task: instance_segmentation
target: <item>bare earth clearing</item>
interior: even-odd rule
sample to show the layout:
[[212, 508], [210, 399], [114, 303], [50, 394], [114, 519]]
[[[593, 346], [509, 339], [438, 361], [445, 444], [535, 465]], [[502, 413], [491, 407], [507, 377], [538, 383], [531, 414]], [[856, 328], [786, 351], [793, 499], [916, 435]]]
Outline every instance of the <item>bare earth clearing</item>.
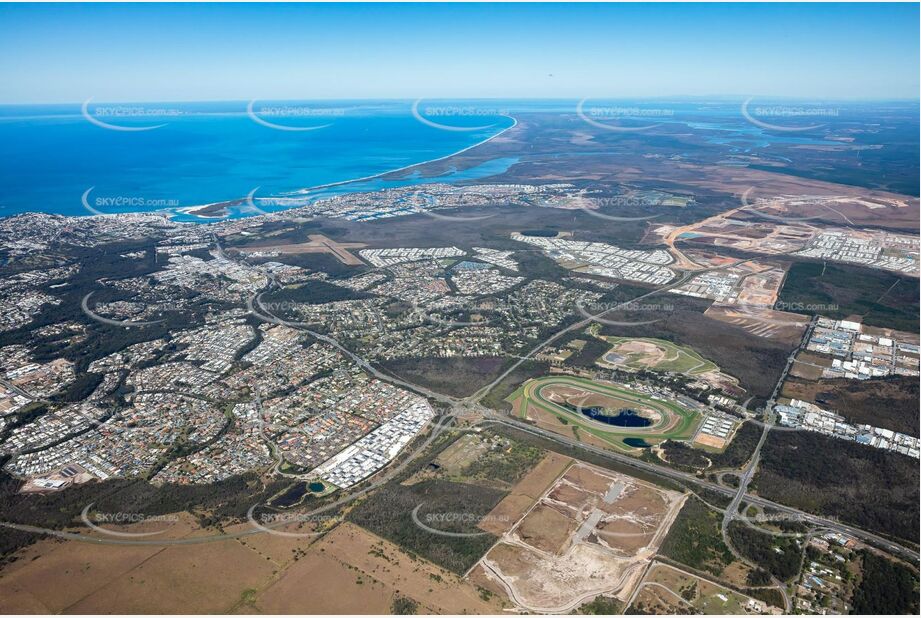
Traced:
[[628, 599], [648, 562], [655, 553], [685, 498], [683, 494], [661, 489], [633, 478], [580, 463], [575, 464], [545, 492], [540, 499], [492, 549], [478, 564], [484, 574], [503, 588], [515, 604], [525, 610], [540, 613], [568, 612], [593, 597], [602, 594], [614, 595], [624, 601]]

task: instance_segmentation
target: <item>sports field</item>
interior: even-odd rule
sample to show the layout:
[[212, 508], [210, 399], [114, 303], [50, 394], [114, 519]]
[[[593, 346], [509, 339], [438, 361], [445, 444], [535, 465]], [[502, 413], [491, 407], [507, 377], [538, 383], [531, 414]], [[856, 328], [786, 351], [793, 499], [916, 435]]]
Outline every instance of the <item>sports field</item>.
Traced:
[[[683, 440], [691, 437], [700, 421], [701, 415], [674, 402], [656, 399], [623, 386], [571, 376], [555, 375], [527, 381], [508, 398], [519, 416], [533, 420], [544, 429], [549, 429], [568, 437], [574, 436], [580, 439], [595, 438], [603, 444], [621, 451], [634, 452], [640, 450], [629, 442], [640, 440], [649, 445], [668, 439]], [[616, 426], [590, 418], [572, 407], [600, 407], [613, 415], [619, 410], [630, 409], [649, 421], [650, 425], [643, 427]]]
[[605, 364], [632, 370], [646, 369], [658, 371], [679, 373], [694, 376], [718, 370], [718, 366], [705, 358], [689, 347], [677, 345], [661, 339], [645, 338], [604, 337], [613, 347], [602, 359]]

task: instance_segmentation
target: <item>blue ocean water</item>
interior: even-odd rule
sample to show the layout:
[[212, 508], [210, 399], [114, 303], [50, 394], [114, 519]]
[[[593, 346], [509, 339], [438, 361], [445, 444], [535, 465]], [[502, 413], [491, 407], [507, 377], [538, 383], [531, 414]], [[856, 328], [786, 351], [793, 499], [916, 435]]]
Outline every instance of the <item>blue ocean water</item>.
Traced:
[[[588, 119], [636, 125], [660, 124], [670, 131], [701, 133], [706, 145], [731, 153], [755, 151], [790, 163], [788, 158], [770, 154], [771, 145], [824, 146], [838, 144], [813, 135], [768, 131], [744, 119], [739, 100], [595, 100], [493, 101], [428, 101], [414, 107], [413, 101], [372, 101], [180, 103], [0, 106], [0, 217], [33, 211], [70, 215], [167, 210], [180, 221], [209, 221], [181, 212], [189, 207], [242, 199], [252, 194], [257, 198], [304, 196], [302, 189], [325, 186], [307, 198], [423, 183], [480, 180], [502, 173], [518, 159], [501, 158], [436, 178], [423, 179], [407, 174], [396, 181], [370, 177], [449, 155], [486, 140], [511, 125], [522, 112], [556, 113], [574, 119], [582, 104]], [[841, 107], [841, 116], [806, 121], [838, 128], [861, 144], [862, 134], [849, 132], [880, 113], [877, 109], [856, 104]], [[916, 137], [917, 104], [892, 108], [909, 119]], [[256, 215], [253, 209], [229, 208], [232, 217]], [[276, 210], [286, 206], [259, 202], [261, 210]], [[887, 150], [868, 150], [864, 156], [884, 156]], [[574, 149], [554, 156], [590, 154]], [[798, 122], [781, 118], [777, 123]]]
[[[239, 199], [258, 189], [258, 197], [285, 195], [309, 187], [371, 176], [451, 154], [485, 140], [514, 123], [499, 110], [421, 106], [417, 111], [445, 128], [429, 126], [412, 114], [412, 102], [326, 102], [320, 103], [256, 103], [248, 114], [246, 102], [118, 105], [88, 103], [85, 116], [80, 105], [0, 106], [0, 157], [5, 162], [0, 170], [0, 217], [33, 211], [79, 216], [93, 214], [83, 204], [105, 213], [165, 210]], [[440, 180], [453, 181], [500, 173], [515, 161], [498, 160], [461, 173], [449, 174]], [[423, 182], [408, 176], [405, 182], [389, 183], [376, 179], [325, 190], [325, 194]], [[196, 220], [179, 214], [179, 219]]]

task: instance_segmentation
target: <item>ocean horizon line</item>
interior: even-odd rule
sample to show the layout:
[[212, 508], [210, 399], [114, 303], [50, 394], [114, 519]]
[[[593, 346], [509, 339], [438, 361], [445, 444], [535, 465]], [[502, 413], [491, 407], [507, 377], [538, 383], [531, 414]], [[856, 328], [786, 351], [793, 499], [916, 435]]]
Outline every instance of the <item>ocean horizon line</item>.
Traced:
[[[99, 99], [92, 97], [82, 100], [60, 101], [38, 101], [0, 102], [0, 107], [36, 107], [79, 106], [89, 101], [95, 104], [117, 104], [121, 105], [142, 104], [245, 104], [255, 101], [264, 102], [293, 102], [354, 103], [358, 104], [383, 103], [412, 103], [417, 101], [438, 102], [462, 102], [497, 101], [529, 103], [576, 102], [587, 97], [581, 96], [547, 97], [495, 96], [450, 97], [439, 96], [435, 97], [325, 97], [291, 98], [282, 97], [191, 99]], [[908, 98], [844, 97], [814, 97], [762, 94], [688, 95], [609, 95], [588, 93], [590, 100], [602, 101], [661, 102], [665, 101], [706, 102], [718, 102], [733, 103], [750, 98], [773, 101], [832, 102], [849, 103], [890, 103], [921, 104], [921, 97]]]

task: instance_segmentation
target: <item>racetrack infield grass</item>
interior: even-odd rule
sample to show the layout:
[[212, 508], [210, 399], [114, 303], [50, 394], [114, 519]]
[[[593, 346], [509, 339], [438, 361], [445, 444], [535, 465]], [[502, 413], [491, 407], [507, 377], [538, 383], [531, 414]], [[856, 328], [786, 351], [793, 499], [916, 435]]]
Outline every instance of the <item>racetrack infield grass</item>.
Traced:
[[[546, 426], [567, 437], [586, 433], [618, 451], [635, 454], [643, 450], [623, 442], [630, 438], [643, 440], [648, 444], [668, 439], [681, 440], [691, 438], [700, 420], [698, 414], [673, 403], [654, 399], [621, 386], [609, 385], [571, 376], [549, 376], [532, 380], [524, 384], [508, 397], [522, 418], [527, 418], [528, 410], [532, 406], [559, 419], [559, 426]], [[541, 396], [542, 389], [553, 386], [574, 387], [596, 394], [609, 397], [616, 400], [652, 408], [662, 415], [662, 421], [651, 427], [638, 428], [620, 427], [603, 428], [576, 413]]]

